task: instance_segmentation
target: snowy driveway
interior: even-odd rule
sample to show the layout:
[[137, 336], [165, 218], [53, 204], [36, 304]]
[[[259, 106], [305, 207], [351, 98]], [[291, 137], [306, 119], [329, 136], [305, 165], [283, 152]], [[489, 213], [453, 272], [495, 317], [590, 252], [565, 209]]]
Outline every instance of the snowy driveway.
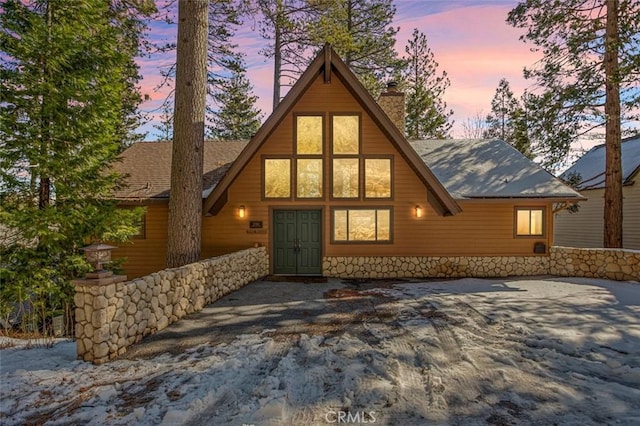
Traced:
[[[640, 424], [640, 284], [576, 278], [510, 279], [465, 279], [455, 281], [402, 283], [378, 289], [354, 290], [354, 286], [331, 292], [329, 297], [308, 301], [290, 299], [256, 306], [236, 298], [235, 308], [217, 310], [218, 320], [248, 332], [234, 337], [219, 331], [214, 343], [202, 343], [174, 354], [147, 355], [139, 359], [125, 359], [99, 366], [76, 361], [74, 343], [61, 343], [50, 349], [5, 349], [0, 351], [0, 424], [84, 424], [293, 425], [353, 423], [390, 425], [457, 424], [527, 425], [532, 424]], [[263, 317], [265, 326], [261, 328], [256, 312]], [[247, 318], [239, 318], [230, 311], [242, 312]], [[283, 314], [289, 309], [300, 316]]]

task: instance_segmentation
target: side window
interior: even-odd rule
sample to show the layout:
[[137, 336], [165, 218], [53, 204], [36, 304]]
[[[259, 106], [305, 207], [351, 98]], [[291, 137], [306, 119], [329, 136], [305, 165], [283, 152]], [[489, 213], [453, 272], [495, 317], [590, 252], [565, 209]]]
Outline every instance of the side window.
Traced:
[[140, 219], [139, 225], [139, 229], [138, 233], [132, 236], [132, 239], [138, 239], [142, 240], [146, 239], [146, 221], [147, 215], [145, 212]]
[[543, 236], [544, 234], [545, 223], [544, 218], [544, 208], [539, 207], [531, 208], [517, 207], [515, 210], [515, 236]]

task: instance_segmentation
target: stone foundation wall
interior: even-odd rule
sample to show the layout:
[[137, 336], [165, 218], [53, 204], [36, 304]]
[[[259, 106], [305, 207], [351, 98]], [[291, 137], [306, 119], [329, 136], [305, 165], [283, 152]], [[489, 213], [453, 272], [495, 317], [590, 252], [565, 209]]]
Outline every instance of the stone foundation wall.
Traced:
[[105, 362], [125, 352], [127, 347], [140, 340], [145, 336], [155, 333], [188, 314], [199, 311], [206, 305], [269, 273], [269, 261], [266, 248], [259, 247], [205, 260], [178, 268], [164, 270], [132, 281], [107, 284], [94, 284], [88, 283], [76, 284], [75, 305], [77, 353], [81, 359], [98, 364]]
[[599, 278], [618, 280], [640, 280], [640, 251], [636, 250], [592, 248], [575, 248], [555, 246], [550, 248], [550, 274], [561, 276], [569, 276]]
[[549, 256], [534, 256], [436, 257], [323, 257], [323, 275], [330, 277], [353, 278], [400, 278], [423, 277], [450, 277], [454, 278], [467, 277], [503, 277], [513, 275], [541, 275], [549, 273]]

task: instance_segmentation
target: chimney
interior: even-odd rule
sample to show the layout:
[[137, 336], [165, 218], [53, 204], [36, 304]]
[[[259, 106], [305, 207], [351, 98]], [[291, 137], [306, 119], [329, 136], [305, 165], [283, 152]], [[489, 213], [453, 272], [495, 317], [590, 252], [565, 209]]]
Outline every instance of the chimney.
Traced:
[[378, 101], [379, 105], [404, 136], [405, 134], [405, 97], [404, 93], [397, 90], [397, 83], [394, 81], [390, 81], [387, 85], [387, 90], [380, 94]]

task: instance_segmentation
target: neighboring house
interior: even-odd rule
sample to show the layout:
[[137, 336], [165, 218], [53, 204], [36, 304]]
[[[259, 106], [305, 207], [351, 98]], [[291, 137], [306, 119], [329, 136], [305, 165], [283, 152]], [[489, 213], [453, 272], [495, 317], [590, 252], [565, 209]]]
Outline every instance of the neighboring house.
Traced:
[[[389, 117], [396, 117], [402, 127], [405, 97], [394, 91], [381, 95], [387, 113], [371, 96], [332, 49], [326, 45], [250, 142], [206, 142], [203, 196], [202, 258], [259, 245], [269, 248], [272, 274], [326, 274], [330, 259], [359, 256], [383, 257], [470, 256], [544, 256], [553, 241], [553, 203], [580, 200], [581, 196], [501, 141], [417, 141], [410, 144]], [[124, 204], [148, 206], [142, 238], [115, 251], [114, 256], [127, 256], [125, 268], [130, 277], [138, 276], [164, 268], [170, 173], [171, 143], [137, 143], [124, 152], [117, 169], [129, 175], [128, 186], [115, 195]]]
[[[602, 247], [604, 239], [604, 199], [605, 177], [605, 159], [606, 151], [604, 145], [599, 145], [594, 147], [572, 165], [561, 177], [566, 179], [573, 175], [577, 177], [578, 182], [575, 188], [589, 200], [579, 202], [579, 210], [575, 213], [561, 211], [556, 215], [555, 244], [563, 246], [584, 247]], [[623, 140], [621, 146], [623, 197], [623, 248], [640, 250], [640, 134]]]

